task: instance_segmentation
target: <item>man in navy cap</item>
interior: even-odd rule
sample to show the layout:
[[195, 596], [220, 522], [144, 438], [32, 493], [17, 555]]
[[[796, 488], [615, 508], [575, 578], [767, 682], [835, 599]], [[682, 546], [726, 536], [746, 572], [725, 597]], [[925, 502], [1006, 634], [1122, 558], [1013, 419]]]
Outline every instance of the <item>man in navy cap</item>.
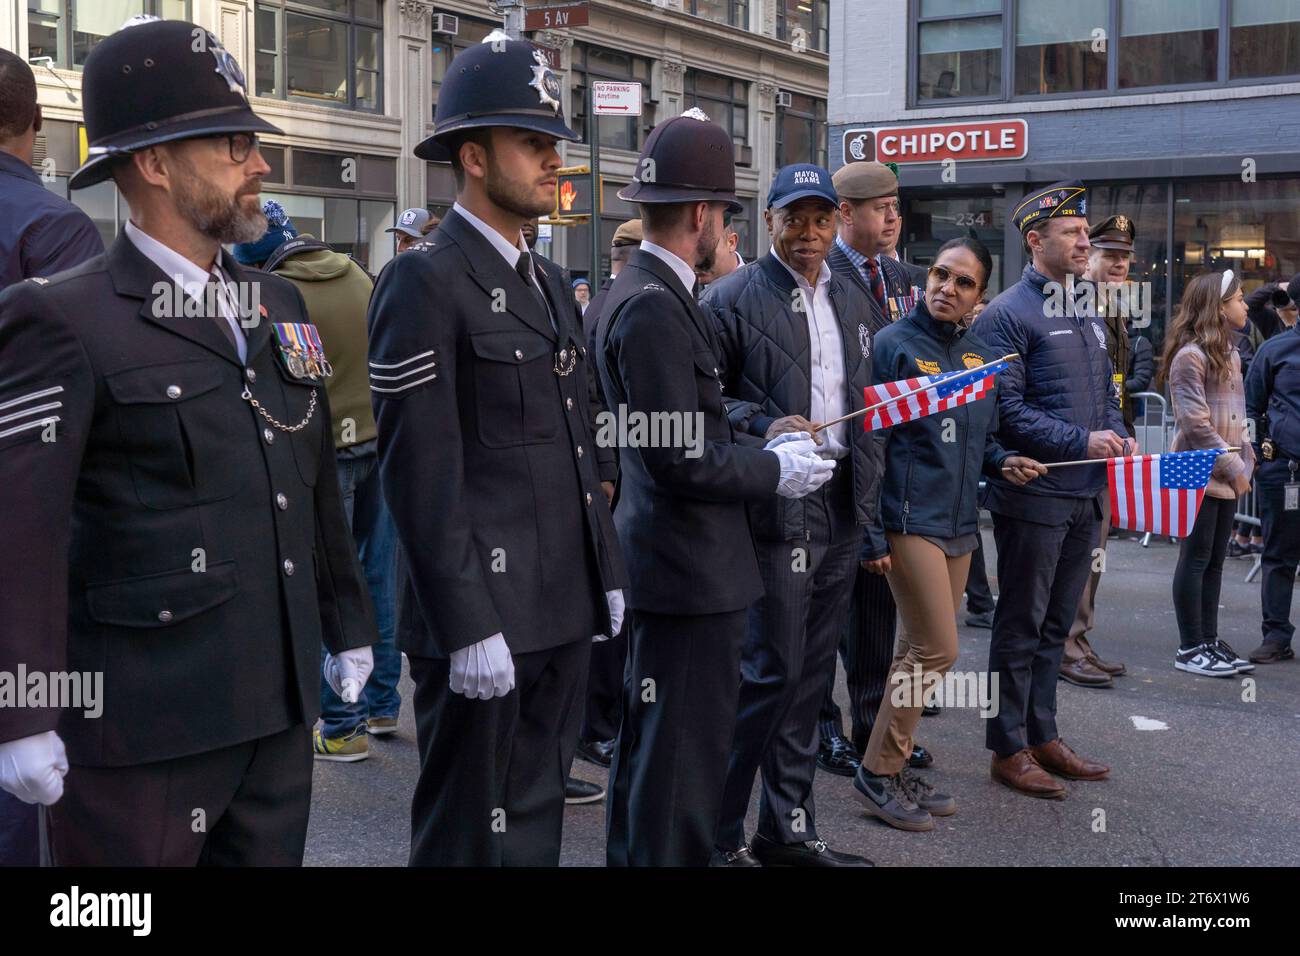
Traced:
[[558, 865], [566, 778], [577, 742], [591, 644], [618, 632], [623, 612], [624, 569], [599, 473], [590, 422], [587, 356], [571, 295], [560, 270], [531, 253], [521, 232], [525, 223], [553, 209], [559, 160], [556, 141], [577, 138], [564, 122], [560, 81], [536, 47], [496, 32], [456, 56], [441, 87], [433, 135], [415, 148], [418, 158], [452, 163], [458, 198], [434, 234], [388, 264], [378, 281], [369, 311], [371, 396], [377, 417], [382, 488], [395, 522], [406, 570], [397, 641], [410, 660], [421, 767], [412, 807], [412, 865]]
[[[993, 752], [991, 776], [1006, 786], [1035, 797], [1064, 798], [1067, 790], [1051, 774], [1073, 779], [1105, 780], [1109, 768], [1080, 756], [1061, 740], [1056, 724], [1056, 689], [1064, 646], [1094, 558], [1107, 482], [1103, 465], [1057, 469], [1028, 486], [1017, 487], [1007, 480], [990, 479], [982, 504], [992, 513], [1002, 594], [992, 622], [989, 669], [998, 678], [998, 712], [986, 722], [986, 743]], [[1086, 186], [1073, 180], [1030, 192], [1012, 212], [1031, 258], [1020, 281], [995, 298], [972, 325], [995, 352], [1019, 355], [998, 378], [999, 442], [1045, 463], [1117, 456], [1134, 452], [1112, 385], [1105, 329], [1099, 319], [1074, 314], [1073, 285], [1087, 270], [1089, 247]]]
[[607, 861], [610, 866], [649, 865], [704, 866], [711, 858], [737, 709], [741, 648], [747, 608], [763, 591], [744, 503], [810, 494], [831, 478], [836, 462], [821, 458], [808, 432], [784, 432], [771, 440], [733, 430], [727, 417], [719, 375], [721, 355], [714, 326], [695, 300], [696, 273], [712, 267], [726, 207], [737, 208], [732, 137], [696, 108], [657, 125], [646, 140], [634, 182], [620, 192], [620, 198], [640, 205], [644, 239], [610, 289], [597, 332], [599, 367], [608, 404], [638, 418], [678, 424], [680, 431], [666, 441], [628, 440], [620, 449], [620, 493], [615, 519], [629, 562], [631, 623], [622, 720], [612, 767], [607, 830]]
[[[866, 865], [862, 857], [829, 849], [816, 833], [812, 792], [818, 739], [817, 716], [825, 688], [833, 678], [837, 644], [846, 624], [850, 591], [865, 529], [874, 520], [883, 444], [855, 420], [831, 426], [815, 434], [819, 457], [836, 463], [833, 479], [800, 500], [772, 496], [749, 506], [764, 593], [749, 609], [742, 659], [739, 711], [716, 839], [719, 863], [812, 866]], [[733, 428], [764, 440], [812, 428], [864, 407], [864, 389], [872, 383], [869, 338], [885, 324], [856, 285], [832, 272], [825, 260], [835, 238], [837, 197], [828, 171], [812, 164], [794, 164], [778, 170], [771, 186], [765, 218], [773, 243], [768, 255], [713, 283], [700, 302], [714, 322], [721, 350], [720, 374]], [[762, 781], [757, 833], [746, 843], [745, 822], [755, 775], [761, 769]]]
[[54, 861], [70, 865], [299, 865], [303, 859], [311, 791], [311, 728], [318, 712], [322, 640], [331, 653], [330, 684], [347, 699], [357, 700], [372, 668], [373, 615], [343, 512], [334, 464], [324, 358], [297, 291], [281, 278], [246, 269], [222, 251], [222, 244], [255, 240], [268, 228], [257, 198], [267, 167], [257, 147], [257, 132], [278, 130], [251, 112], [239, 67], [211, 33], [189, 22], [142, 21], [100, 41], [86, 60], [82, 81], [90, 159], [71, 178], [73, 189], [113, 178], [132, 215], [109, 252], [49, 279], [23, 281], [0, 294], [0, 451], [0, 671], [103, 676], [100, 712], [65, 701], [6, 713], [0, 732], [0, 786], [27, 801], [52, 804]]

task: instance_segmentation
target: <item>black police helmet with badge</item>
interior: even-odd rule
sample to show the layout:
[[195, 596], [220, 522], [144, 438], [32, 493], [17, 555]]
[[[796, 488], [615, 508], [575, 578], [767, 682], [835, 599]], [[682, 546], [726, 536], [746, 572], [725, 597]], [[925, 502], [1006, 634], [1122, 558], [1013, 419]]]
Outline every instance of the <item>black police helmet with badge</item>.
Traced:
[[88, 143], [88, 160], [70, 177], [70, 189], [89, 187], [109, 177], [115, 160], [159, 143], [226, 133], [283, 133], [280, 129], [255, 115], [247, 99], [245, 78], [237, 62], [208, 29], [186, 21], [136, 17], [96, 45], [86, 60], [82, 80], [84, 120]]
[[1013, 222], [1023, 235], [1039, 223], [1052, 218], [1087, 217], [1087, 188], [1080, 180], [1058, 182], [1030, 193], [1015, 209], [1012, 215]]
[[702, 111], [693, 107], [682, 114], [656, 125], [647, 138], [636, 167], [632, 183], [620, 190], [617, 196], [623, 201], [649, 204], [705, 201], [725, 203], [731, 212], [738, 213], [744, 209], [735, 194], [734, 146], [730, 135]]
[[543, 52], [529, 42], [509, 39], [503, 32], [494, 30], [483, 41], [460, 52], [449, 67], [439, 90], [433, 134], [415, 147], [414, 153], [418, 158], [439, 162], [450, 162], [450, 143], [456, 134], [478, 128], [501, 126], [532, 130], [562, 140], [576, 140], [580, 137], [565, 124], [562, 105], [564, 87]]

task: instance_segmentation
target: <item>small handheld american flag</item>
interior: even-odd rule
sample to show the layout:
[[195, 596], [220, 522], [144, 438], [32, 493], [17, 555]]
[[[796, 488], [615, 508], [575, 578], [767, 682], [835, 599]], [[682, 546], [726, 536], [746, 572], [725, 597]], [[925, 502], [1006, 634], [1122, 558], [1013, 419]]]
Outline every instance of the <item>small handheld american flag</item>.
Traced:
[[1171, 453], [1110, 458], [1107, 462], [1112, 524], [1115, 528], [1182, 538], [1190, 535], [1216, 458], [1227, 449], [1206, 449]]
[[864, 419], [865, 430], [876, 430], [953, 408], [985, 397], [991, 390], [996, 374], [1007, 367], [1007, 358], [988, 363], [977, 368], [890, 382], [864, 388], [867, 407], [879, 406], [870, 411]]

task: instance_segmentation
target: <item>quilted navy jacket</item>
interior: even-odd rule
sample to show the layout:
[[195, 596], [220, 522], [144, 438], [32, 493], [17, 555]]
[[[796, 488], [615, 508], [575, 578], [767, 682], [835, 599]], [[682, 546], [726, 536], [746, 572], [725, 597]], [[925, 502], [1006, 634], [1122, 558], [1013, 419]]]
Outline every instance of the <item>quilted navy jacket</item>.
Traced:
[[[809, 417], [811, 398], [810, 345], [807, 316], [792, 309], [795, 280], [771, 252], [709, 286], [700, 303], [715, 324], [722, 354], [719, 372], [732, 424], [737, 431], [763, 437], [774, 419], [795, 414]], [[861, 290], [833, 273], [827, 290], [839, 324], [847, 390], [846, 407], [851, 410], [865, 408], [864, 388], [871, 383], [871, 338], [884, 326], [877, 310], [871, 308]], [[852, 453], [836, 467], [852, 467], [856, 522], [864, 526], [874, 525], [883, 455], [882, 440], [865, 431], [859, 419], [851, 422]], [[756, 536], [770, 540], [805, 539], [805, 500], [773, 496], [769, 501], [750, 504], [751, 521]]]
[[[1053, 308], [1044, 289], [1048, 278], [1028, 264], [1020, 281], [997, 296], [973, 323], [972, 331], [998, 356], [1014, 352], [1021, 357], [998, 376], [999, 442], [1043, 463], [1086, 459], [1088, 432], [1110, 429], [1122, 437], [1128, 435], [1116, 397], [1111, 388], [1111, 371], [1103, 319], [1052, 314], [1069, 310]], [[1012, 493], [1060, 498], [1094, 497], [1107, 485], [1104, 465], [1055, 469]], [[989, 478], [990, 489], [994, 494], [1012, 492], [1014, 485], [1002, 478]]]

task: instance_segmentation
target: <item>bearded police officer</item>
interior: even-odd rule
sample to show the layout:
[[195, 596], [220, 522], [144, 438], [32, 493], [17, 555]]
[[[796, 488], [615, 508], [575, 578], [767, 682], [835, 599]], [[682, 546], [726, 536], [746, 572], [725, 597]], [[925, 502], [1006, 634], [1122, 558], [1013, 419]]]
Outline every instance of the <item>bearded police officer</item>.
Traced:
[[[1072, 779], [1105, 780], [1109, 768], [1080, 756], [1061, 740], [1055, 721], [1058, 676], [1064, 644], [1094, 557], [1106, 480], [1102, 464], [1059, 469], [1023, 488], [996, 477], [990, 478], [982, 505], [993, 514], [999, 580], [1004, 584], [993, 622], [988, 669], [998, 677], [999, 706], [985, 728], [994, 780], [1034, 797], [1063, 798], [1067, 791], [1051, 774]], [[996, 297], [971, 326], [995, 353], [1020, 355], [998, 379], [999, 442], [1042, 462], [1123, 456], [1136, 448], [1127, 434], [1113, 390], [1105, 331], [1099, 320], [1076, 313], [1073, 303], [1074, 284], [1086, 270], [1089, 245], [1084, 184], [1071, 180], [1030, 193], [1012, 213], [1031, 256], [1020, 281]]]
[[392, 261], [379, 279], [369, 313], [371, 390], [378, 425], [381, 480], [396, 526], [407, 572], [397, 640], [410, 660], [421, 767], [412, 806], [412, 865], [558, 865], [566, 778], [577, 740], [591, 645], [621, 626], [623, 570], [589, 426], [587, 355], [571, 296], [558, 269], [531, 255], [520, 230], [525, 222], [552, 209], [559, 165], [556, 140], [577, 138], [563, 121], [561, 83], [537, 48], [497, 32], [455, 57], [440, 91], [434, 133], [415, 149], [422, 159], [452, 162], [458, 197], [435, 234]]
[[55, 706], [6, 711], [0, 741], [0, 785], [28, 800], [51, 804], [56, 863], [117, 865], [300, 864], [305, 842], [311, 783], [310, 730], [319, 709], [320, 643], [330, 648], [335, 688], [355, 700], [370, 670], [374, 623], [339, 497], [324, 379], [329, 371], [295, 289], [283, 280], [239, 267], [219, 245], [256, 238], [267, 228], [256, 198], [267, 167], [257, 148], [257, 133], [280, 131], [252, 114], [239, 67], [212, 34], [188, 22], [142, 22], [102, 40], [87, 59], [83, 76], [89, 158], [69, 184], [78, 189], [113, 178], [131, 210], [131, 219], [108, 253], [46, 280], [20, 283], [0, 296], [0, 615], [0, 670], [103, 675], [100, 715]]
[[683, 424], [677, 437], [666, 442], [629, 440], [620, 450], [620, 488], [615, 520], [629, 560], [631, 621], [622, 720], [612, 768], [608, 815], [608, 865], [707, 865], [711, 856], [737, 711], [740, 653], [747, 608], [763, 591], [744, 502], [806, 495], [831, 478], [836, 462], [820, 458], [807, 432], [790, 432], [770, 441], [731, 432], [718, 375], [720, 352], [713, 326], [694, 298], [696, 272], [712, 268], [725, 208], [738, 209], [731, 135], [696, 108], [657, 126], [647, 139], [634, 182], [619, 193], [621, 199], [640, 204], [643, 241], [616, 279], [604, 304], [598, 331], [599, 368], [609, 406], [628, 416]]

